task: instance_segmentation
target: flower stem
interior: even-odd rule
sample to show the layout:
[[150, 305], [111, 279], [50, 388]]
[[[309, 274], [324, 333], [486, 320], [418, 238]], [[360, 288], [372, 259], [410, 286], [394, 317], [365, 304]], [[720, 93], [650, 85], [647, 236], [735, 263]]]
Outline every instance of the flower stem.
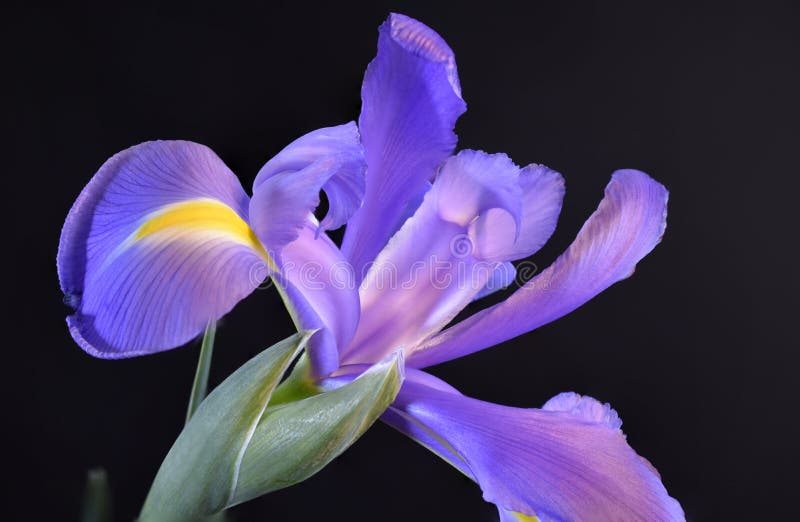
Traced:
[[88, 471], [86, 489], [84, 495], [83, 505], [81, 517], [81, 522], [112, 522], [112, 506], [111, 495], [108, 482], [107, 472], [102, 468], [96, 468]]
[[186, 422], [188, 422], [200, 404], [207, 394], [208, 382], [214, 342], [216, 329], [216, 322], [212, 321], [207, 325], [201, 346], [199, 358], [186, 415]]

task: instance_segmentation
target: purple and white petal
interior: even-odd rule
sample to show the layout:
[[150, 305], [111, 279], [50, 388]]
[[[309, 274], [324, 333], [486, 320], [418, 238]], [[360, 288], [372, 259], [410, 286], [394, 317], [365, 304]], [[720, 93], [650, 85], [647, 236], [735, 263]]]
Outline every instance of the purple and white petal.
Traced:
[[180, 346], [201, 333], [209, 321], [218, 319], [249, 293], [268, 275], [270, 259], [248, 225], [248, 198], [236, 177], [208, 147], [186, 141], [157, 141], [140, 144], [116, 154], [103, 165], [84, 189], [69, 212], [62, 232], [57, 260], [60, 283], [68, 303], [76, 310], [67, 320], [71, 334], [82, 348], [92, 355], [105, 358], [120, 358], [152, 353]]
[[605, 197], [595, 212], [584, 225], [571, 246], [549, 267], [518, 290], [506, 300], [474, 315], [433, 337], [407, 356], [407, 364], [420, 368], [457, 358], [491, 346], [525, 333], [561, 317], [575, 309], [613, 284], [632, 275], [637, 263], [659, 243], [665, 230], [668, 193], [664, 187], [644, 173], [633, 170], [622, 170], [615, 173], [605, 192]]
[[543, 409], [514, 408], [480, 401], [420, 380], [415, 373], [410, 372], [397, 399], [383, 417], [385, 421], [433, 450], [476, 481], [482, 489], [484, 499], [497, 505], [506, 520], [529, 520], [534, 515], [541, 520], [685, 520], [680, 504], [669, 496], [656, 471], [627, 444], [618, 416], [608, 405], [578, 394], [563, 394], [549, 401]]
[[372, 265], [359, 289], [362, 312], [356, 336], [341, 357], [344, 364], [375, 362], [399, 347], [410, 348], [445, 325], [485, 287], [502, 263], [499, 259], [484, 260], [480, 248], [484, 234], [495, 232], [492, 228], [472, 229], [476, 218], [492, 209], [512, 217], [512, 231], [521, 214], [521, 191], [518, 181], [519, 169], [507, 156], [500, 154], [491, 155], [473, 151], [463, 151], [445, 162], [418, 210], [394, 236]]
[[315, 223], [311, 222], [301, 230], [298, 238], [283, 248], [281, 269], [272, 276], [277, 282], [292, 316], [299, 330], [321, 329], [310, 340], [307, 348], [313, 377], [321, 377], [328, 375], [339, 367], [339, 356], [338, 347], [346, 346], [352, 338], [359, 320], [360, 307], [357, 287], [352, 269], [334, 243], [324, 233], [317, 235]]
[[364, 194], [365, 173], [366, 165], [357, 127], [354, 122], [338, 126], [320, 129], [307, 134], [291, 143], [263, 166], [253, 183], [253, 196], [250, 206], [251, 221], [258, 236], [273, 256], [278, 259], [284, 246], [298, 238], [302, 229], [308, 224], [309, 217], [320, 203], [319, 192], [324, 190], [328, 198], [329, 210], [318, 226], [317, 234], [343, 225], [361, 205]]
[[457, 119], [466, 109], [461, 93], [453, 51], [437, 33], [417, 20], [398, 14], [392, 14], [380, 28], [377, 57], [368, 65], [362, 88], [362, 110], [358, 123], [366, 153], [368, 169], [364, 204], [348, 224], [342, 248], [359, 276], [364, 276], [364, 266], [374, 259], [389, 239], [402, 225], [409, 212], [408, 206], [420, 200], [437, 168], [454, 150], [458, 138], [453, 131]]

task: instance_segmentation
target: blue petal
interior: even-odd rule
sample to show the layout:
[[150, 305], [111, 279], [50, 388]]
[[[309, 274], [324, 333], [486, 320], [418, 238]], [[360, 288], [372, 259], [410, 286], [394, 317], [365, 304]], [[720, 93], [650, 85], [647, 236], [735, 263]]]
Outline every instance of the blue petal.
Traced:
[[339, 348], [347, 345], [352, 338], [359, 320], [360, 308], [359, 297], [354, 273], [334, 243], [324, 234], [315, 234], [316, 226], [310, 221], [300, 232], [299, 237], [283, 249], [280, 270], [273, 276], [283, 292], [284, 297], [299, 330], [317, 329], [321, 330], [310, 339], [307, 348], [313, 377], [320, 377], [328, 375], [339, 367]]
[[62, 289], [76, 312], [68, 318], [70, 332], [83, 349], [96, 357], [117, 358], [153, 353], [182, 345], [203, 331], [208, 322], [219, 318], [253, 290], [269, 272], [270, 259], [247, 224], [247, 196], [235, 176], [211, 150], [195, 143], [179, 141], [160, 141], [140, 144], [115, 155], [104, 164], [84, 189], [70, 211], [63, 229], [58, 254], [58, 271]]
[[549, 401], [544, 409], [521, 409], [493, 404], [466, 397], [444, 385], [431, 386], [432, 375], [420, 380], [418, 372], [408, 372], [402, 389], [395, 402], [382, 418], [397, 429], [418, 441], [452, 464], [479, 484], [486, 500], [496, 504], [506, 520], [529, 520], [534, 515], [541, 520], [685, 520], [680, 504], [669, 496], [654, 468], [631, 449], [619, 427], [619, 418], [611, 408], [591, 398], [571, 394]]
[[613, 284], [631, 275], [637, 263], [659, 243], [665, 230], [668, 193], [664, 187], [642, 172], [624, 169], [615, 173], [605, 192], [605, 196], [597, 210], [587, 221], [570, 247], [552, 265], [528, 282], [507, 299], [472, 316], [428, 340], [413, 353], [407, 354], [407, 364], [420, 368], [460, 357], [515, 337], [561, 317], [580, 306]]
[[[299, 329], [321, 329], [309, 342], [308, 350], [312, 372], [317, 377], [327, 375], [338, 367], [338, 349], [350, 341], [359, 318], [359, 302], [355, 275], [340, 251], [323, 231], [341, 226], [361, 204], [364, 191], [364, 177], [366, 166], [357, 128], [351, 121], [344, 125], [316, 130], [294, 141], [263, 166], [254, 182], [254, 194], [250, 204], [250, 219], [256, 233], [277, 263], [278, 270], [274, 277]], [[320, 189], [328, 195], [329, 211], [320, 224], [311, 213], [318, 206]]]
[[453, 131], [456, 120], [467, 109], [461, 95], [453, 52], [436, 32], [418, 21], [399, 14], [392, 14], [379, 30], [378, 53], [367, 69], [362, 88], [362, 110], [359, 120], [359, 126], [366, 151], [368, 167], [364, 205], [352, 218], [347, 228], [342, 248], [358, 275], [364, 276], [364, 266], [375, 258], [391, 236], [399, 229], [408, 213], [408, 206], [420, 200], [440, 163], [452, 153], [458, 139]]
[[308, 222], [308, 217], [320, 203], [319, 192], [324, 189], [329, 199], [329, 211], [319, 225], [317, 233], [342, 226], [361, 205], [364, 193], [364, 180], [366, 165], [356, 125], [352, 122], [340, 126], [320, 129], [305, 135], [290, 144], [262, 167], [254, 182], [250, 211], [251, 221], [258, 236], [274, 256], [278, 257], [283, 247], [297, 238]]
[[357, 332], [352, 342], [342, 354], [343, 364], [371, 363], [402, 346], [410, 351], [420, 341], [439, 330], [446, 324], [483, 289], [502, 263], [501, 259], [484, 259], [479, 246], [483, 233], [494, 233], [493, 229], [474, 231], [473, 226], [476, 219], [485, 212], [495, 210], [511, 216], [512, 222], [521, 216], [521, 190], [518, 179], [519, 169], [504, 154], [490, 155], [473, 151], [463, 151], [445, 163], [417, 211], [401, 228], [371, 266], [359, 290], [362, 310]]
[[362, 311], [360, 323], [353, 341], [342, 354], [344, 363], [372, 363], [401, 346], [409, 353], [413, 353], [419, 343], [440, 330], [470, 301], [513, 281], [514, 269], [506, 261], [539, 247], [551, 233], [559, 210], [563, 187], [560, 176], [549, 171], [543, 176], [518, 167], [505, 155], [464, 150], [444, 163], [416, 213], [408, 219], [371, 266], [360, 288]]

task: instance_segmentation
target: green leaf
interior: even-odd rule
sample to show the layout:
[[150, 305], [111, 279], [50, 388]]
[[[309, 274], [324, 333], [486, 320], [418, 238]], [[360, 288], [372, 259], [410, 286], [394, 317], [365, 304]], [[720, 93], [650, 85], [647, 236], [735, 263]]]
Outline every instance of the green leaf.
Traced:
[[236, 486], [228, 506], [234, 505], [275, 490], [295, 484], [315, 474], [346, 449], [367, 430], [393, 401], [400, 389], [403, 378], [402, 352], [397, 352], [384, 361], [375, 365], [351, 382], [337, 389], [296, 401], [268, 407], [262, 417], [244, 454]]
[[87, 481], [84, 496], [81, 517], [81, 522], [111, 522], [112, 518], [112, 505], [107, 473], [104, 468], [96, 468], [91, 470], [87, 474]]
[[201, 346], [198, 364], [191, 392], [186, 418], [187, 423], [191, 418], [199, 405], [206, 396], [214, 342], [216, 329], [216, 322], [212, 321], [207, 325]]
[[223, 509], [229, 504], [236, 486], [241, 460], [262, 416], [272, 393], [288, 367], [305, 345], [312, 332], [295, 335], [265, 350], [247, 362], [210, 393], [201, 403], [173, 445], [157, 473], [140, 515], [140, 521], [179, 521], [200, 520]]

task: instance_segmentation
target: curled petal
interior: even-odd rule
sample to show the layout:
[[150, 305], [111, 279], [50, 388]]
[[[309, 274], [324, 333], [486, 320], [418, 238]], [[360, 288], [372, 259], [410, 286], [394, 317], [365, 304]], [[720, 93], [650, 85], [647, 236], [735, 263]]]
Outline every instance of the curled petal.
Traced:
[[464, 150], [445, 162], [436, 178], [431, 198], [441, 218], [468, 228], [478, 217], [495, 209], [509, 216], [513, 235], [515, 235], [520, 223], [522, 210], [521, 199], [522, 194], [518, 179], [520, 169], [504, 154], [492, 154], [471, 150]]
[[298, 238], [302, 229], [307, 225], [309, 216], [320, 203], [319, 192], [324, 189], [329, 201], [328, 213], [319, 224], [316, 234], [342, 226], [361, 205], [364, 194], [364, 178], [366, 166], [357, 128], [354, 121], [344, 125], [316, 130], [303, 136], [290, 144], [262, 167], [254, 182], [250, 213], [253, 227], [261, 240], [277, 257], [284, 246]]
[[552, 265], [528, 282], [505, 301], [484, 310], [433, 337], [408, 356], [408, 364], [419, 368], [457, 358], [515, 337], [561, 317], [575, 309], [613, 284], [631, 275], [637, 263], [659, 243], [665, 230], [668, 193], [664, 187], [642, 172], [631, 170], [616, 171], [606, 189], [604, 198], [597, 210], [585, 224], [570, 247]]
[[562, 176], [548, 167], [533, 164], [521, 169], [519, 177], [519, 182], [522, 193], [522, 213], [518, 236], [513, 243], [507, 246], [497, 244], [498, 254], [509, 260], [520, 259], [531, 255], [538, 251], [547, 241], [555, 229], [561, 209], [565, 188]]
[[[519, 170], [504, 154], [488, 155], [471, 151], [462, 151], [455, 159], [465, 158], [457, 168], [462, 172], [480, 176], [488, 186], [494, 187], [495, 196], [494, 201], [484, 201], [472, 215], [477, 217], [470, 224], [470, 235], [481, 258], [487, 261], [509, 261], [524, 258], [538, 251], [551, 236], [555, 228], [564, 194], [564, 183], [560, 174], [544, 166], [534, 164]], [[464, 198], [463, 192], [454, 187], [448, 193], [452, 199], [451, 206], [462, 211], [471, 205]], [[506, 164], [487, 164], [487, 158], [505, 158]], [[455, 162], [449, 161], [442, 170]]]
[[367, 68], [362, 88], [362, 108], [359, 123], [368, 165], [364, 205], [352, 218], [347, 228], [342, 248], [358, 275], [363, 276], [363, 267], [373, 260], [389, 239], [400, 227], [409, 212], [408, 206], [419, 201], [440, 163], [452, 153], [458, 139], [453, 130], [457, 118], [467, 109], [461, 94], [453, 51], [437, 33], [420, 22], [401, 14], [392, 14], [380, 28], [377, 55]]
[[61, 287], [68, 301], [77, 311], [67, 318], [71, 334], [82, 348], [94, 356], [106, 358], [130, 357], [170, 349], [185, 343], [202, 332], [208, 322], [219, 318], [253, 290], [269, 272], [271, 261], [247, 223], [247, 197], [235, 176], [213, 152], [205, 146], [183, 141], [160, 141], [140, 144], [115, 155], [104, 164], [84, 189], [70, 211], [62, 231], [57, 263]]
[[618, 417], [610, 407], [590, 398], [572, 394], [549, 401], [545, 409], [521, 409], [483, 402], [417, 379], [417, 374], [410, 372], [400, 394], [382, 419], [430, 448], [479, 484], [486, 500], [497, 505], [505, 520], [569, 520], [685, 520], [680, 504], [669, 496], [654, 469], [631, 449], [619, 427]]

